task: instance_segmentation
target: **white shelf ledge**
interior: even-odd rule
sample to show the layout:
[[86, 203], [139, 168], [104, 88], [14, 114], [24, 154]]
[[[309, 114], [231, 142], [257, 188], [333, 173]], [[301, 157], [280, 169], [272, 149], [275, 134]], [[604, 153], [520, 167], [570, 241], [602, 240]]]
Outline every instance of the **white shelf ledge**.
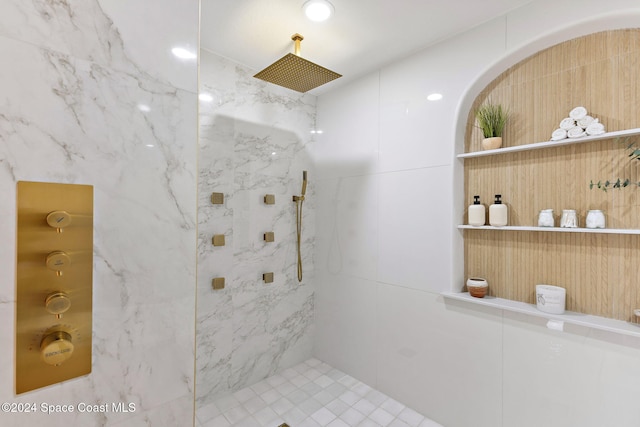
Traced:
[[619, 320], [567, 311], [563, 314], [559, 315], [545, 313], [538, 310], [535, 305], [495, 297], [487, 296], [483, 298], [477, 298], [473, 297], [467, 292], [462, 293], [444, 292], [442, 294], [444, 298], [467, 302], [473, 304], [497, 308], [497, 309], [520, 313], [543, 318], [562, 321], [568, 324], [573, 324], [614, 333], [636, 337], [640, 337], [640, 324], [637, 324]]
[[555, 232], [576, 233], [612, 234], [617, 234], [640, 235], [640, 230], [636, 229], [610, 229], [606, 228], [602, 229], [574, 228], [548, 227], [526, 226], [505, 226], [503, 227], [485, 226], [458, 225], [458, 229], [483, 230], [515, 231]]
[[458, 154], [456, 158], [469, 158], [496, 155], [517, 152], [568, 145], [584, 143], [595, 141], [628, 136], [640, 135], [640, 127], [632, 129], [605, 133], [601, 135], [580, 137], [578, 138], [568, 138], [557, 141], [547, 141], [502, 148], [473, 152]]

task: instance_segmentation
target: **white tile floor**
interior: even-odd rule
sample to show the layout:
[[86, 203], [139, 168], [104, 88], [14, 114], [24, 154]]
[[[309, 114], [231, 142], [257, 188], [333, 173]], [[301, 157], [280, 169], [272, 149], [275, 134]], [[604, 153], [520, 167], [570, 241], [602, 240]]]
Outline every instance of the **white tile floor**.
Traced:
[[320, 426], [337, 427], [357, 426], [368, 427], [442, 427], [442, 426], [380, 392], [344, 373], [316, 359], [311, 359], [251, 386], [238, 391], [197, 410], [197, 427], [227, 427], [232, 426], [255, 427], [278, 427], [285, 422], [291, 427], [316, 427]]

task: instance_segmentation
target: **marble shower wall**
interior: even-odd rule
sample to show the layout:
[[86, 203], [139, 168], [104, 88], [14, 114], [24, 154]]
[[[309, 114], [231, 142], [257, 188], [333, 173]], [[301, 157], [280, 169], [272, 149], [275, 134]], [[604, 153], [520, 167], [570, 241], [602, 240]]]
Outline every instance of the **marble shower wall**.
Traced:
[[[315, 97], [268, 84], [252, 77], [255, 71], [202, 50], [200, 69], [201, 92], [212, 96], [212, 102], [200, 102], [199, 192], [198, 211], [198, 269], [196, 391], [198, 407], [222, 395], [250, 385], [311, 356], [314, 304], [313, 267], [315, 182], [314, 172], [308, 156], [315, 124]], [[309, 184], [303, 210], [302, 246], [304, 274], [302, 283], [297, 281], [295, 206], [291, 197], [301, 193], [302, 170], [308, 170]], [[213, 291], [211, 281], [213, 277], [226, 277], [225, 289]], [[209, 199], [212, 192], [224, 192], [224, 205], [213, 205]], [[225, 234], [225, 247], [213, 247], [211, 239], [214, 234]], [[274, 272], [274, 283], [265, 284], [262, 279], [263, 272]], [[269, 231], [275, 232], [275, 243], [265, 243], [262, 235]], [[263, 200], [265, 194], [275, 194], [276, 204], [267, 206]]]
[[0, 75], [0, 215], [0, 324], [0, 336], [5, 343], [14, 343], [15, 289], [16, 182], [22, 180], [94, 185], [93, 361], [92, 374], [15, 397], [13, 377], [15, 362], [13, 344], [0, 354], [0, 401], [57, 404], [61, 405], [135, 403], [136, 412], [70, 413], [0, 413], [2, 425], [163, 426], [190, 425], [193, 421], [196, 252], [197, 61], [179, 61], [171, 55], [171, 48], [177, 45], [193, 49], [198, 45], [198, 1], [143, 0], [134, 3], [111, 0], [61, 0], [56, 2], [4, 0], [0, 6], [0, 51], [4, 54]]

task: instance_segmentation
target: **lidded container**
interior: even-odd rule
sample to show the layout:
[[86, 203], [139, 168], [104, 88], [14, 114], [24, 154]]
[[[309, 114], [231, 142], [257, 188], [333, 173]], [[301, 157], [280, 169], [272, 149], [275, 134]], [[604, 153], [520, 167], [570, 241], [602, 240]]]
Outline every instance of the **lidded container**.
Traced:
[[586, 228], [594, 229], [599, 228], [605, 228], [605, 218], [603, 212], [600, 210], [589, 210], [586, 217]]
[[468, 207], [468, 221], [469, 225], [476, 226], [481, 226], [485, 225], [486, 213], [486, 209], [484, 205], [480, 204], [479, 195], [475, 195], [473, 204]]
[[491, 226], [506, 226], [508, 221], [507, 206], [502, 203], [500, 194], [496, 194], [494, 204], [491, 205], [489, 209], [489, 222]]
[[544, 209], [540, 211], [538, 219], [538, 226], [541, 227], [554, 227], [555, 223], [554, 224], [553, 209]]

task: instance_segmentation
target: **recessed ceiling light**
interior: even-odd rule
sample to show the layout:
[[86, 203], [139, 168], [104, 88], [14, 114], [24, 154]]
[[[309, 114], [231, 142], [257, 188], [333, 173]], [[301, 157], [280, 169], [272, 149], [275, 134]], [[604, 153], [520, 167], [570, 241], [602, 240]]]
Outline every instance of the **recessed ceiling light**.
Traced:
[[197, 54], [191, 51], [181, 47], [174, 47], [171, 51], [175, 56], [181, 59], [195, 59], [197, 58]]
[[199, 100], [203, 101], [204, 102], [212, 102], [213, 100], [213, 96], [207, 93], [200, 93], [199, 96]]
[[151, 110], [150, 106], [149, 106], [145, 104], [138, 104], [137, 107], [140, 111], [145, 112], [150, 112]]
[[440, 100], [443, 98], [443, 95], [439, 93], [433, 93], [427, 96], [427, 100], [431, 101], [435, 101]]
[[329, 1], [325, 0], [309, 0], [303, 4], [303, 9], [305, 14], [310, 20], [318, 22], [324, 21], [331, 17], [334, 11], [334, 7]]

